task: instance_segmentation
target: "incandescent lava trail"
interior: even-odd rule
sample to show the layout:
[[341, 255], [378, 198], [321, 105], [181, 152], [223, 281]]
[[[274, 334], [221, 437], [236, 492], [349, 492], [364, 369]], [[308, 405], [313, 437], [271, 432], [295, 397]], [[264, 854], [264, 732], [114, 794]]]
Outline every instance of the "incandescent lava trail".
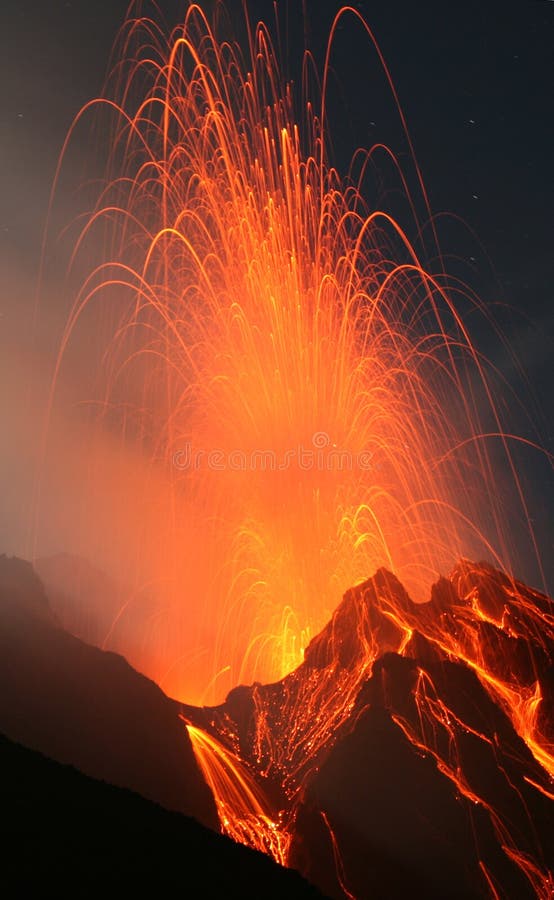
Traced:
[[[115, 615], [107, 640], [133, 618], [133, 658], [175, 695], [204, 701], [219, 699], [237, 683], [280, 678], [299, 663], [308, 640], [325, 624], [343, 592], [383, 564], [397, 575], [416, 599], [425, 599], [432, 579], [463, 555], [489, 558], [510, 569], [510, 537], [503, 499], [495, 487], [491, 448], [502, 451], [512, 478], [512, 498], [525, 519], [527, 511], [491, 386], [492, 371], [473, 343], [465, 318], [488, 313], [467, 287], [445, 276], [442, 264], [427, 269], [424, 260], [438, 249], [422, 245], [415, 201], [408, 196], [414, 217], [403, 228], [383, 209], [368, 209], [362, 190], [385, 148], [357, 151], [344, 178], [329, 163], [325, 100], [333, 33], [341, 16], [352, 18], [351, 27], [368, 28], [353, 10], [344, 9], [332, 26], [321, 91], [308, 91], [313, 62], [307, 53], [304, 103], [282, 78], [269, 29], [246, 21], [248, 50], [220, 38], [194, 3], [169, 39], [153, 19], [130, 17], [122, 29], [104, 96], [82, 110], [78, 122], [95, 111], [110, 135], [110, 169], [76, 242], [73, 265], [102, 242], [105, 258], [89, 273], [74, 302], [63, 335], [52, 388], [54, 398], [68, 348], [95, 309], [108, 336], [100, 362], [97, 431], [119, 432], [122, 443], [145, 461], [143, 528], [134, 552], [137, 581], [156, 601], [146, 613], [126, 608]], [[90, 494], [102, 483], [102, 449], [89, 448]], [[125, 503], [122, 487], [112, 490], [112, 505]]]

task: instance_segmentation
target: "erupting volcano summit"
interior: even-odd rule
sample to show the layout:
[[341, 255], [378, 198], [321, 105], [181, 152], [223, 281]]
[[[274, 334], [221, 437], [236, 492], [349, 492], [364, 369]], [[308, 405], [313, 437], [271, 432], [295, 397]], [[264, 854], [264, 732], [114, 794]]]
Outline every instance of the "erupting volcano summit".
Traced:
[[[488, 305], [447, 264], [399, 98], [372, 30], [357, 10], [346, 6], [335, 15], [321, 61], [305, 50], [300, 85], [283, 76], [281, 30], [244, 16], [231, 27], [231, 13], [218, 4], [213, 19], [191, 2], [177, 28], [167, 30], [136, 1], [120, 32], [102, 95], [80, 110], [64, 145], [51, 198], [54, 211], [76, 135], [92, 120], [105, 167], [82, 188], [87, 208], [63, 237], [72, 241], [67, 290], [72, 298], [57, 351], [48, 401], [33, 515], [37, 530], [46, 514], [43, 498], [56, 448], [57, 409], [71, 389], [71, 359], [80, 354], [86, 359], [87, 394], [80, 397], [79, 477], [71, 494], [83, 555], [119, 575], [119, 584], [82, 560], [63, 555], [35, 562], [54, 613], [42, 611], [41, 640], [96, 671], [147, 696], [162, 741], [169, 736], [166, 771], [146, 778], [133, 748], [111, 768], [100, 753], [83, 770], [187, 813], [186, 802], [167, 803], [175, 784], [194, 794], [193, 814], [205, 824], [292, 867], [331, 897], [525, 898], [553, 896], [550, 849], [553, 760], [553, 607], [546, 594], [516, 579], [521, 542], [542, 574], [539, 549], [514, 447], [546, 455], [534, 441], [513, 433], [500, 367], [475, 338], [479, 322], [507, 353]], [[341, 28], [357, 29], [379, 64], [405, 150], [397, 154], [379, 142], [354, 152], [345, 172], [333, 161], [331, 84], [335, 41]], [[120, 654], [162, 690], [139, 681], [85, 644]], [[32, 746], [78, 765], [79, 752], [51, 737]], [[182, 741], [188, 755], [182, 781], [173, 772]], [[20, 697], [33, 708], [21, 674]]]

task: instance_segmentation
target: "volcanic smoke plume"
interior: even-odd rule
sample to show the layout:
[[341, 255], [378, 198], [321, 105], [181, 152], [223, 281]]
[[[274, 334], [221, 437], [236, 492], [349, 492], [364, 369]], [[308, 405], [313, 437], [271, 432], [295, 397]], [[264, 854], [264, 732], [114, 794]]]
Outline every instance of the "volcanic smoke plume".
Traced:
[[[491, 316], [468, 286], [447, 275], [425, 189], [391, 78], [365, 21], [351, 8], [335, 18], [319, 82], [309, 53], [304, 60], [303, 96], [282, 77], [271, 29], [244, 19], [244, 49], [230, 37], [224, 13], [211, 25], [200, 7], [191, 3], [183, 22], [168, 36], [154, 19], [131, 13], [119, 36], [103, 96], [80, 112], [64, 147], [57, 177], [62, 177], [73, 134], [93, 114], [109, 155], [103, 181], [88, 190], [90, 205], [78, 221], [70, 267], [78, 284], [57, 353], [49, 400], [35, 515], [39, 523], [57, 403], [73, 353], [87, 354], [90, 410], [78, 487], [88, 557], [117, 560], [125, 576], [92, 612], [68, 603], [63, 557], [38, 566], [63, 600], [58, 613], [72, 631], [106, 649], [116, 649], [170, 694], [188, 702], [179, 710], [225, 833], [299, 869], [331, 896], [370, 897], [376, 884], [383, 896], [549, 897], [553, 883], [547, 853], [552, 774], [552, 601], [516, 580], [515, 520], [539, 559], [527, 504], [512, 452], [515, 442], [495, 395], [500, 378], [472, 338], [469, 322]], [[405, 168], [381, 144], [355, 153], [345, 175], [330, 163], [328, 87], [335, 30], [344, 21], [363, 30], [382, 64], [411, 156]], [[385, 159], [405, 197], [406, 222], [366, 203], [366, 190]]]

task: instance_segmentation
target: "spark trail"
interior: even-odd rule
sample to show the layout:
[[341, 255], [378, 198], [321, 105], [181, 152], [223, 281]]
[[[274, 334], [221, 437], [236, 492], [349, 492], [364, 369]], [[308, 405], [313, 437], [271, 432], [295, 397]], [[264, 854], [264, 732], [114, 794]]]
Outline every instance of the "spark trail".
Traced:
[[[486, 556], [509, 569], [509, 533], [494, 479], [489, 443], [503, 447], [516, 501], [527, 512], [491, 387], [487, 364], [473, 344], [462, 312], [487, 312], [465, 287], [424, 266], [425, 250], [384, 210], [366, 208], [362, 189], [381, 148], [356, 153], [348, 176], [341, 177], [328, 161], [325, 100], [333, 33], [341, 16], [359, 16], [345, 8], [333, 23], [319, 100], [306, 96], [297, 115], [293, 88], [284, 82], [267, 26], [246, 21], [249, 50], [218, 38], [199, 6], [191, 4], [183, 24], [167, 38], [153, 19], [129, 17], [117, 44], [118, 59], [102, 98], [83, 109], [80, 119], [94, 109], [110, 123], [110, 171], [76, 244], [74, 262], [100, 239], [109, 251], [83, 284], [67, 320], [52, 389], [54, 395], [68, 347], [77, 337], [81, 319], [96, 308], [110, 337], [102, 360], [99, 428], [120, 429], [122, 440], [146, 461], [148, 483], [164, 482], [157, 495], [144, 489], [144, 524], [134, 557], [139, 593], [146, 586], [157, 601], [144, 616], [131, 606], [116, 614], [109, 636], [133, 619], [136, 635], [131, 653], [174, 695], [206, 701], [220, 698], [237, 683], [280, 678], [300, 663], [309, 638], [325, 624], [344, 591], [382, 565], [395, 572], [416, 599], [425, 599], [432, 579], [463, 555]], [[102, 478], [101, 449], [91, 465], [93, 494]], [[483, 435], [484, 420], [495, 422], [495, 436]], [[421, 226], [412, 201], [414, 233]]]

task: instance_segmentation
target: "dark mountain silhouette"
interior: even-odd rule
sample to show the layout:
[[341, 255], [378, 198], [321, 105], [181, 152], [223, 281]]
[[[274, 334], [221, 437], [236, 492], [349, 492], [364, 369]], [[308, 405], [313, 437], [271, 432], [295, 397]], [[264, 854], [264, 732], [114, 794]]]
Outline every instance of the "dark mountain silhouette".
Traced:
[[166, 697], [154, 683], [131, 668], [122, 657], [90, 646], [61, 629], [49, 606], [42, 584], [30, 564], [17, 559], [0, 558], [0, 730], [9, 737], [62, 763], [70, 763], [88, 775], [135, 791], [167, 808], [190, 815], [214, 829], [219, 829], [213, 798], [199, 771], [188, 735], [178, 717], [179, 705]]
[[295, 872], [280, 867], [267, 857], [211, 831], [188, 817], [167, 811], [131, 792], [90, 779], [69, 766], [63, 766], [0, 736], [0, 794], [2, 805], [0, 832], [2, 855], [1, 882], [5, 897], [30, 897], [41, 896], [72, 897], [149, 896], [154, 897], [215, 898], [316, 900], [322, 895]]

